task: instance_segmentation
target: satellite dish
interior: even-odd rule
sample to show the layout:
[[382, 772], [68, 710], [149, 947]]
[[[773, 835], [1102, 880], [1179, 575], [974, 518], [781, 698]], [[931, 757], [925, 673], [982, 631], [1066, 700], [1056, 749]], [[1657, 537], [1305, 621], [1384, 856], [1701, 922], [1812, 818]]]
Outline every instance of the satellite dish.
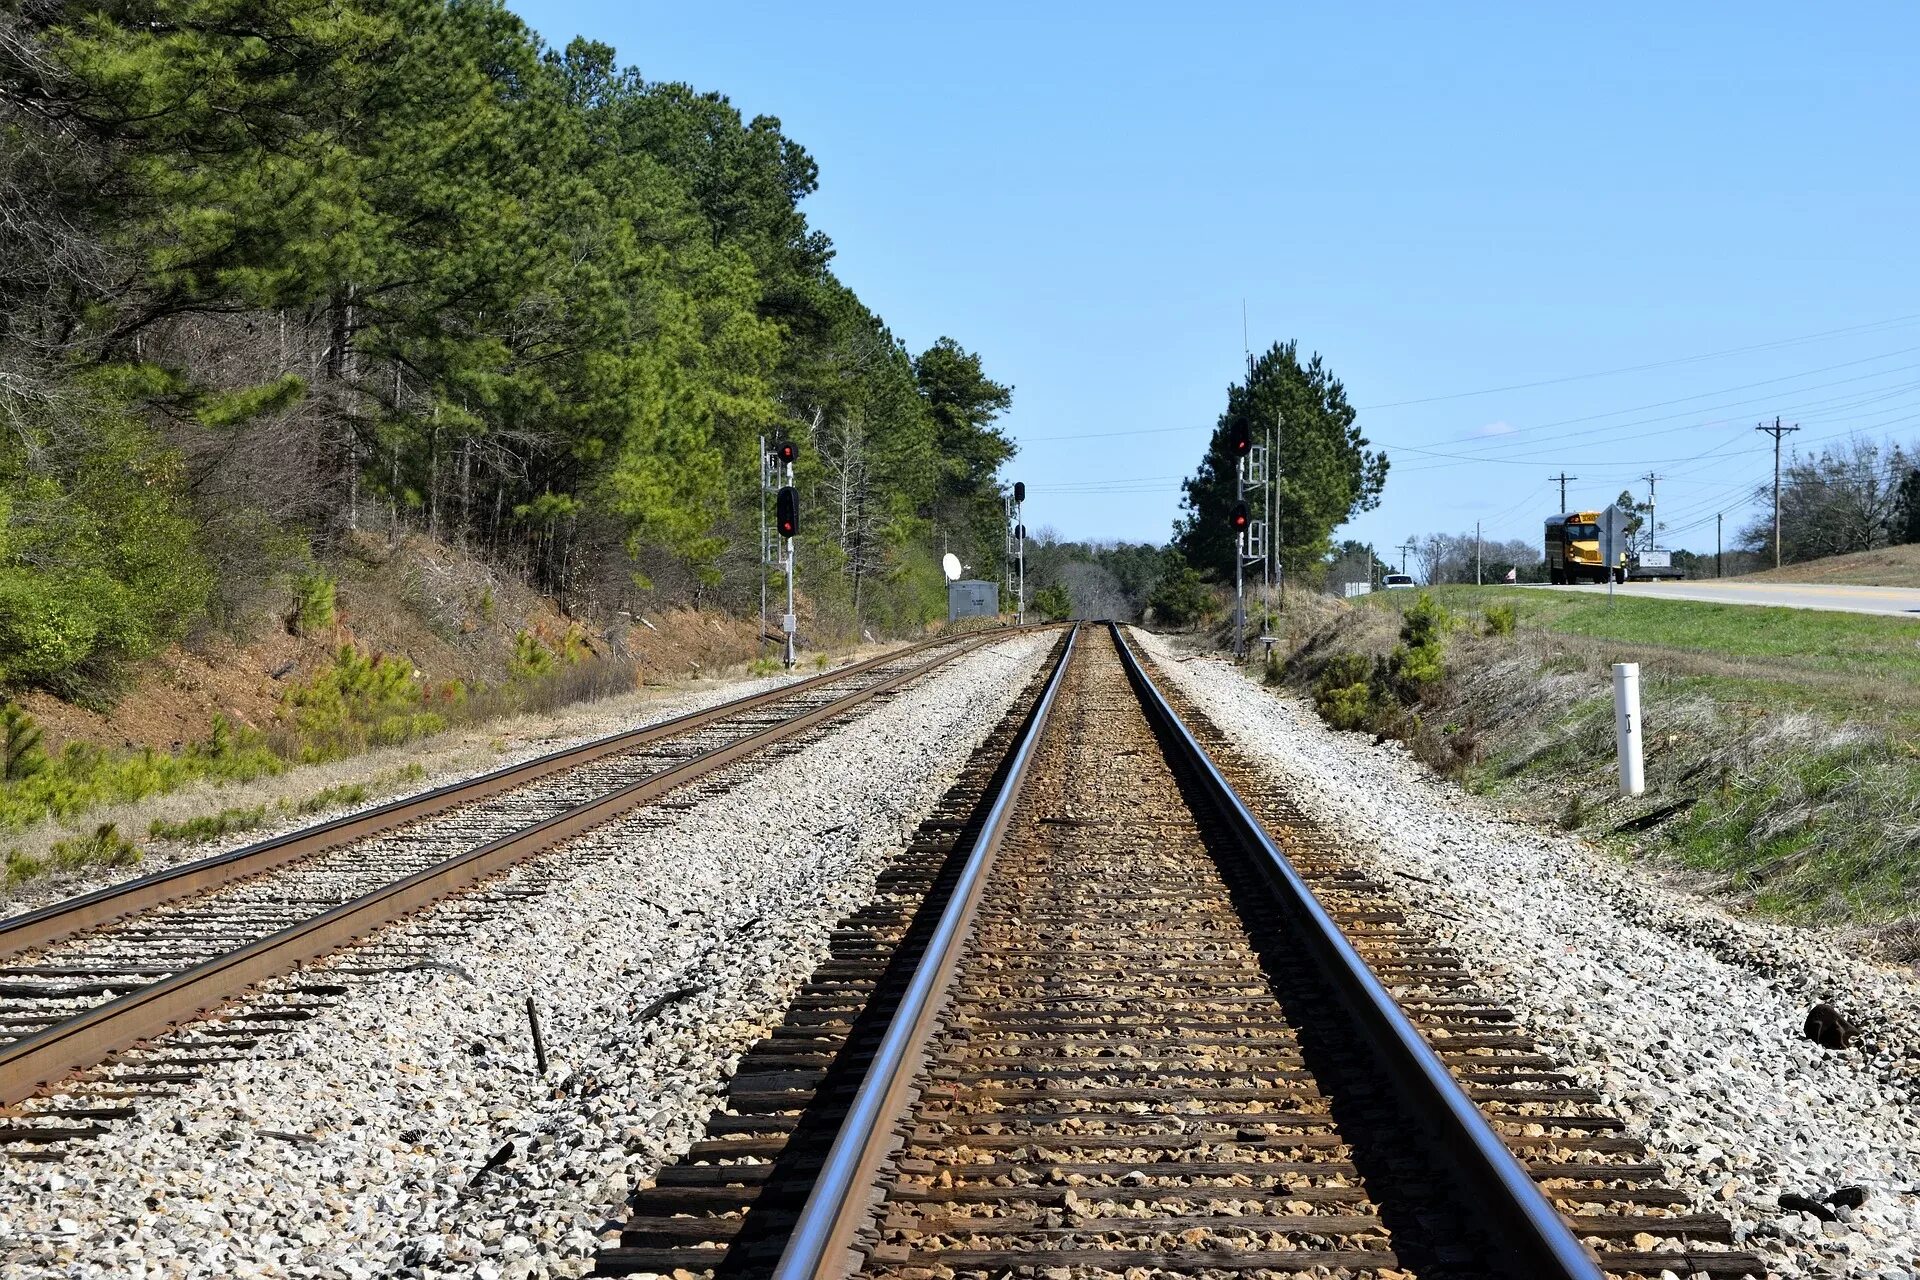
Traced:
[[961, 577], [962, 566], [960, 561], [956, 555], [949, 553], [943, 556], [942, 566], [947, 581], [957, 581]]

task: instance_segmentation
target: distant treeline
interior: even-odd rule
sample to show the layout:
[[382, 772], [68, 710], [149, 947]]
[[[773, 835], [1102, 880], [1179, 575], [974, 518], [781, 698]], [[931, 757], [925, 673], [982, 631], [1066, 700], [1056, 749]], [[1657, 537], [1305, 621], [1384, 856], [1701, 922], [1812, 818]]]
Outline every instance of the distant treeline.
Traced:
[[949, 338], [913, 354], [831, 271], [832, 243], [799, 210], [819, 179], [813, 159], [768, 116], [745, 120], [725, 97], [618, 67], [608, 46], [584, 40], [551, 50], [495, 0], [22, 0], [0, 11], [0, 615], [0, 682], [99, 694], [122, 668], [203, 618], [232, 619], [347, 539], [421, 529], [470, 549], [562, 598], [631, 605], [636, 594], [750, 609], [758, 599], [759, 435], [801, 440], [802, 584], [826, 626], [903, 624], [940, 613], [939, 537], [971, 560], [997, 562], [1002, 502], [996, 472], [1013, 447], [994, 425], [1011, 395]]

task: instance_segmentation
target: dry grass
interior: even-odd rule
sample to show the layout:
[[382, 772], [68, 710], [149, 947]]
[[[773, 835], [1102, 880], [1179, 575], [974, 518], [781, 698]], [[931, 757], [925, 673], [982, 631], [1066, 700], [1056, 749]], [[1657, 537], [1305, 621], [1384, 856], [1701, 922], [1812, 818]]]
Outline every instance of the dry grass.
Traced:
[[1920, 587], [1920, 544], [1908, 544], [1808, 561], [1743, 576], [1734, 580], [1741, 581], [1904, 587]]

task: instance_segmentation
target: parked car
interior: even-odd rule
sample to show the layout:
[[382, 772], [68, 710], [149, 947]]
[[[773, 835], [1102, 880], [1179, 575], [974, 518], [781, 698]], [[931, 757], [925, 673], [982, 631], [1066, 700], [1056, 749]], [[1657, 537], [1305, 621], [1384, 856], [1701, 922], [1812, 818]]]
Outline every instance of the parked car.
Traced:
[[1385, 574], [1383, 581], [1383, 588], [1388, 590], [1399, 589], [1413, 589], [1416, 585], [1414, 578], [1410, 575], [1402, 573]]

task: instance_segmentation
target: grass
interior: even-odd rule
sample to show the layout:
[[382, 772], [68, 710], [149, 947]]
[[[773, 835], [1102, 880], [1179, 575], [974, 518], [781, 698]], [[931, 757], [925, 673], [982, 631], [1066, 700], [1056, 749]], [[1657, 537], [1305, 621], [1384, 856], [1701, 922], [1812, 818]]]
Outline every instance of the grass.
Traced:
[[[1465, 785], [1626, 856], [1657, 859], [1704, 877], [1709, 888], [1760, 914], [1801, 923], [1862, 929], [1898, 959], [1920, 954], [1920, 699], [1920, 627], [1904, 619], [1655, 600], [1606, 599], [1469, 586], [1430, 593], [1447, 611], [1443, 678], [1429, 682], [1399, 723], [1370, 712], [1363, 727], [1404, 738], [1419, 756]], [[1396, 593], [1317, 617], [1269, 677], [1315, 695], [1330, 723], [1356, 719], [1336, 694], [1387, 659], [1421, 594]], [[1647, 793], [1634, 799], [1616, 794], [1609, 662], [1640, 660], [1647, 749]]]
[[[1610, 603], [1604, 596], [1498, 587], [1442, 586], [1430, 591], [1437, 601], [1458, 614], [1490, 618], [1512, 609], [1511, 629], [1565, 638], [1583, 658], [1641, 662], [1668, 676], [1698, 682], [1699, 689], [1733, 701], [1757, 705], [1787, 705], [1920, 729], [1920, 620], [1886, 616], [1618, 596]], [[1379, 593], [1365, 599], [1368, 607], [1405, 610], [1417, 592]]]
[[231, 833], [252, 830], [286, 817], [308, 816], [335, 807], [359, 804], [391, 785], [414, 781], [424, 776], [425, 769], [416, 762], [363, 783], [348, 783], [329, 787], [298, 800], [281, 799], [248, 807], [228, 807], [211, 814], [196, 815], [182, 820], [154, 819], [149, 825], [149, 838], [187, 843], [205, 843]]

